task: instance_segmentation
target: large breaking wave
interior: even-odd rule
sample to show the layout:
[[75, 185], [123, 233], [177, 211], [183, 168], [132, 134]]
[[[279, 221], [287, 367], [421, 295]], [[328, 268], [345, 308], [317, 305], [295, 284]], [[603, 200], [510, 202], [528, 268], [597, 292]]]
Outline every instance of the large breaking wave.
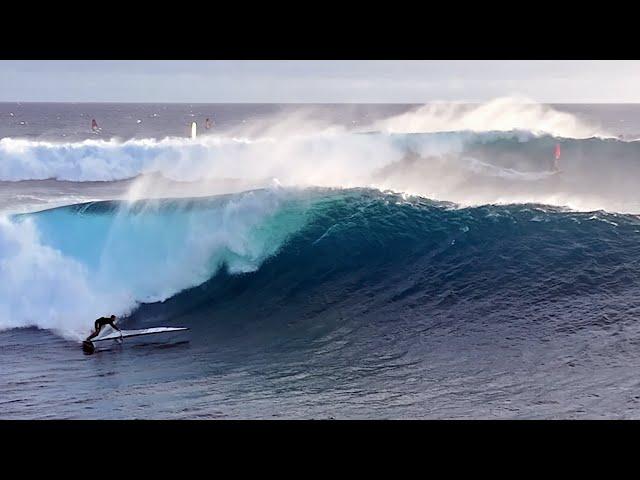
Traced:
[[290, 234], [304, 222], [303, 202], [291, 203], [294, 193], [276, 190], [248, 192], [237, 196], [195, 201], [146, 201], [134, 203], [100, 202], [65, 207], [3, 220], [0, 224], [0, 328], [34, 326], [52, 329], [72, 338], [79, 338], [88, 331], [90, 319], [109, 311], [119, 315], [129, 314], [139, 303], [161, 301], [182, 290], [203, 283], [222, 267], [233, 273], [256, 270], [264, 259], [276, 252]]
[[526, 311], [530, 318], [544, 305], [545, 316], [555, 309], [580, 309], [582, 321], [597, 320], [607, 304], [635, 299], [639, 282], [640, 222], [636, 217], [602, 212], [580, 213], [533, 205], [489, 206], [459, 209], [453, 205], [372, 190], [289, 190], [275, 189], [207, 199], [140, 202], [120, 207], [114, 202], [85, 204], [21, 216], [0, 225], [2, 328], [33, 326], [48, 328], [72, 339], [88, 333], [92, 319], [110, 312], [142, 319], [150, 315], [168, 322], [186, 315], [193, 321], [219, 321], [220, 317], [251, 321], [348, 317], [364, 321], [430, 316], [451, 318], [463, 314], [517, 316]]
[[[551, 299], [579, 301], [580, 295], [613, 299], [636, 288], [639, 223], [630, 213], [640, 212], [635, 179], [640, 176], [640, 142], [623, 142], [568, 115], [537, 105], [502, 100], [476, 107], [431, 105], [357, 130], [306, 121], [303, 114], [193, 140], [175, 138], [120, 141], [88, 141], [64, 144], [11, 139], [0, 139], [0, 181], [53, 179], [77, 182], [135, 179], [123, 200], [75, 205], [0, 219], [0, 329], [33, 326], [50, 329], [75, 340], [88, 333], [93, 318], [110, 313], [139, 317], [158, 311], [167, 315], [200, 315], [223, 304], [238, 318], [256, 316], [258, 308], [282, 318], [297, 315], [308, 319], [336, 304], [355, 317], [411, 315], [424, 308], [450, 316], [463, 301], [466, 311], [485, 308], [490, 298], [517, 312], [525, 306]], [[267, 188], [215, 197], [202, 184], [212, 180], [238, 188], [239, 182]], [[167, 180], [175, 182], [171, 197], [198, 194], [204, 198], [151, 199], [164, 196]], [[555, 145], [561, 144], [560, 173], [551, 169]]]

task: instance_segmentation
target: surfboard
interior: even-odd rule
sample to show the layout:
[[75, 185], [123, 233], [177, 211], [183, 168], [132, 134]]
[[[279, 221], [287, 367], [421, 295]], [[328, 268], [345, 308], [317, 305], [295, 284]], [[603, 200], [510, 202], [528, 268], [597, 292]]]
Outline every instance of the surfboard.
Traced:
[[99, 336], [90, 340], [92, 343], [109, 340], [117, 340], [123, 338], [135, 337], [140, 336], [166, 333], [170, 333], [189, 330], [187, 327], [154, 327], [152, 328], [133, 330], [128, 330], [114, 331], [103, 336]]

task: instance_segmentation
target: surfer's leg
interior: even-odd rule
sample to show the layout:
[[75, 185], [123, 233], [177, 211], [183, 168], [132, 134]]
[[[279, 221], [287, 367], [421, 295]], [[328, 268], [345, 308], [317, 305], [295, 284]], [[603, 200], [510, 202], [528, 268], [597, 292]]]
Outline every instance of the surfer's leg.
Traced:
[[101, 329], [101, 325], [96, 322], [95, 322], [94, 326], [95, 328], [93, 333], [88, 337], [87, 337], [86, 341], [88, 341], [98, 335]]

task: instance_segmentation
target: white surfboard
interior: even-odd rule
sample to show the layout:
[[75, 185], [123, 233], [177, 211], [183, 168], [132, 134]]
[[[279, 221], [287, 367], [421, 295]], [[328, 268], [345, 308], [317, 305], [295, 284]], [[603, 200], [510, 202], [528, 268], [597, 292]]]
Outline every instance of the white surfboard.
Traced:
[[90, 340], [92, 342], [96, 342], [110, 340], [117, 340], [121, 338], [136, 337], [146, 335], [169, 333], [188, 330], [188, 327], [155, 327], [151, 328], [134, 330], [121, 330], [120, 332], [111, 330], [111, 332], [99, 336]]

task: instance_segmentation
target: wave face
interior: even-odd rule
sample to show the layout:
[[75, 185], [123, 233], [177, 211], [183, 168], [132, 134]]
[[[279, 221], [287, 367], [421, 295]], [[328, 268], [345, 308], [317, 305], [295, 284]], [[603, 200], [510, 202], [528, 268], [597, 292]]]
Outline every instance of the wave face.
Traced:
[[[617, 301], [636, 302], [640, 272], [637, 266], [640, 255], [640, 221], [635, 217], [598, 212], [584, 213], [569, 212], [533, 205], [491, 206], [460, 209], [441, 203], [366, 190], [324, 192], [309, 204], [308, 222], [291, 236], [286, 246], [267, 259], [257, 271], [232, 276], [222, 270], [200, 287], [184, 292], [161, 305], [146, 305], [137, 313], [137, 317], [187, 318], [196, 323], [214, 318], [281, 325], [291, 321], [306, 319], [319, 327], [323, 321], [340, 319], [352, 329], [375, 322], [403, 322], [409, 332], [433, 325], [436, 319], [463, 322], [479, 317], [486, 321], [527, 322], [566, 322], [566, 329], [601, 321], [603, 311], [614, 309]], [[580, 311], [580, 319], [571, 318], [574, 311]]]

